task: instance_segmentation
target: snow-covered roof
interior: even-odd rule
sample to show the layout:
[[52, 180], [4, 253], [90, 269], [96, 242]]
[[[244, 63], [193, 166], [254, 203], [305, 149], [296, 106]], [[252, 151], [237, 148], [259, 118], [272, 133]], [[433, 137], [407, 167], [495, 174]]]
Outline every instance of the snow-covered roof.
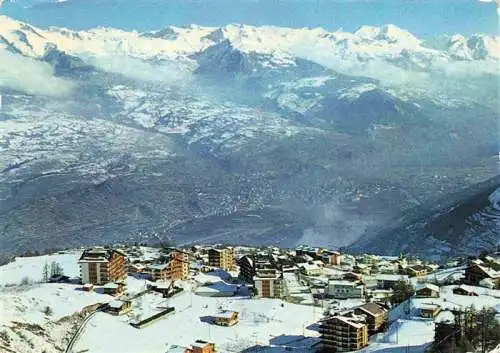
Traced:
[[115, 300], [116, 301], [112, 301], [108, 303], [108, 305], [110, 308], [119, 309], [124, 305], [124, 303], [123, 301]]
[[361, 322], [356, 322], [358, 321], [354, 318], [342, 316], [339, 316], [335, 318], [339, 319], [338, 320], [343, 322], [353, 327], [357, 328], [361, 328], [366, 325], [365, 324]]
[[299, 268], [302, 268], [307, 271], [316, 270], [321, 270], [321, 269], [317, 264], [313, 263], [314, 264], [305, 263], [301, 263], [299, 266]]
[[159, 289], [167, 289], [171, 287], [172, 283], [171, 281], [157, 281], [159, 282], [155, 282], [154, 286]]
[[148, 269], [155, 270], [163, 270], [167, 268], [168, 268], [169, 264], [153, 264], [148, 266]]
[[355, 282], [344, 280], [329, 280], [328, 284], [331, 286], [346, 286], [353, 287], [357, 286], [357, 283]]
[[375, 303], [365, 303], [357, 308], [369, 314], [374, 315], [382, 315], [386, 313], [387, 313], [387, 309]]
[[489, 267], [481, 265], [475, 265], [480, 269], [486, 274], [490, 277], [493, 278], [500, 278], [500, 271], [496, 271]]
[[374, 278], [378, 281], [406, 281], [410, 278], [406, 275], [392, 274], [377, 274]]
[[112, 282], [110, 282], [106, 283], [103, 287], [103, 288], [108, 289], [116, 289], [120, 286], [116, 283]]
[[435, 319], [435, 322], [438, 323], [453, 323], [455, 320], [455, 315], [449, 310], [444, 310], [439, 313]]
[[227, 310], [225, 311], [219, 312], [214, 315], [215, 317], [220, 318], [230, 319], [234, 316], [233, 315], [237, 314], [237, 312]]
[[196, 293], [212, 293], [217, 292], [234, 293], [237, 291], [237, 287], [235, 285], [224, 283], [226, 282], [220, 281], [219, 282], [212, 284], [208, 286], [203, 286], [196, 289]]
[[416, 303], [416, 308], [426, 310], [435, 310], [440, 308], [440, 305], [432, 303], [425, 303], [421, 302], [423, 303]]
[[203, 340], [196, 340], [191, 346], [193, 347], [202, 348], [206, 346], [208, 344], [209, 344], [211, 343]]
[[429, 289], [433, 291], [438, 292], [440, 291], [440, 287], [436, 285], [430, 283], [426, 283], [424, 284], [419, 284], [416, 286], [416, 290], [419, 291], [423, 289]]

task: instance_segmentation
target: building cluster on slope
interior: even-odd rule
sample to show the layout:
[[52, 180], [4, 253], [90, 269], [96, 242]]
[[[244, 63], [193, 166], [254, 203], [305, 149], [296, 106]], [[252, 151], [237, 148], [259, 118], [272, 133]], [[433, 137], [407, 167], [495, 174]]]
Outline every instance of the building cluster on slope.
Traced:
[[[196, 246], [181, 249], [171, 247], [146, 251], [140, 247], [93, 248], [84, 251], [79, 260], [82, 284], [91, 291], [92, 286], [102, 286], [105, 293], [120, 296], [124, 291], [124, 278], [129, 275], [155, 282], [148, 287], [167, 296], [175, 291], [174, 282], [188, 279], [212, 271], [224, 271], [234, 283], [238, 280], [239, 286], [224, 282], [203, 286], [194, 293], [199, 295], [222, 296], [235, 296], [242, 284], [251, 290], [252, 298], [276, 298], [295, 303], [323, 307], [323, 317], [318, 323], [321, 342], [318, 349], [331, 352], [344, 352], [362, 349], [367, 346], [369, 337], [386, 329], [388, 325], [388, 314], [392, 307], [410, 298], [429, 299], [416, 303], [415, 308], [422, 318], [435, 319], [448, 308], [432, 300], [441, 297], [440, 284], [454, 285], [453, 294], [467, 296], [478, 296], [470, 285], [500, 289], [499, 257], [486, 257], [470, 260], [464, 265], [457, 264], [446, 273], [441, 269], [440, 279], [435, 274], [439, 266], [416, 258], [380, 256], [366, 254], [356, 256], [333, 250], [302, 245], [292, 249], [215, 246]], [[213, 316], [213, 323], [222, 326], [231, 326], [238, 323], [240, 313], [222, 309]], [[108, 304], [108, 312], [117, 315], [130, 310], [130, 302], [126, 300], [116, 300]], [[172, 351], [194, 352], [211, 352], [216, 348], [208, 342], [201, 351], [194, 344], [192, 348], [172, 347]], [[444, 322], [436, 332], [436, 336], [448, 331]]]

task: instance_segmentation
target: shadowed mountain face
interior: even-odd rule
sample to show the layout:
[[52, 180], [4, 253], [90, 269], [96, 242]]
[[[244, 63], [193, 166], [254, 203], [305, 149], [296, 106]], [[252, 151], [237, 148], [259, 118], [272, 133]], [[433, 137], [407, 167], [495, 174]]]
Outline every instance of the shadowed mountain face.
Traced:
[[394, 219], [392, 225], [373, 234], [362, 237], [350, 247], [354, 250], [359, 251], [366, 249], [374, 249], [380, 251], [388, 248], [392, 254], [397, 254], [402, 252], [423, 253], [429, 256], [440, 256], [444, 254], [455, 254], [466, 255], [472, 253], [477, 253], [482, 250], [495, 248], [500, 245], [500, 175], [482, 183], [478, 184], [464, 191], [450, 195], [437, 201], [427, 207], [418, 207], [403, 213], [399, 219]]
[[[43, 30], [0, 16], [0, 59], [9, 70], [0, 69], [2, 104], [0, 112], [0, 248], [5, 253], [44, 248], [124, 241], [156, 241], [169, 238], [179, 244], [201, 241], [291, 246], [303, 242], [334, 247], [355, 244], [356, 249], [385, 251], [390, 238], [392, 248], [428, 253], [419, 240], [444, 243], [436, 253], [460, 252], [471, 239], [477, 239], [473, 252], [498, 241], [487, 198], [494, 191], [486, 188], [472, 205], [419, 227], [421, 214], [432, 211], [448, 194], [476, 192], [476, 184], [497, 175], [498, 115], [496, 103], [498, 96], [498, 37], [475, 36], [472, 44], [457, 50], [456, 38], [428, 45], [398, 27], [366, 28], [354, 33], [231, 25], [223, 28], [173, 27], [145, 34], [104, 28], [77, 32], [55, 28]], [[396, 217], [397, 226], [409, 224], [412, 234], [387, 230]], [[486, 219], [478, 228], [472, 215]]]

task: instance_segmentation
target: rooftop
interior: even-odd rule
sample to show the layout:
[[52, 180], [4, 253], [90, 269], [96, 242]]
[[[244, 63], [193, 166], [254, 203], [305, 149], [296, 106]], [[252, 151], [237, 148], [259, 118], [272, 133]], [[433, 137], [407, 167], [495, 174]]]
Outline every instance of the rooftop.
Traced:
[[237, 314], [237, 312], [228, 310], [224, 310], [226, 311], [222, 311], [215, 314], [214, 316], [220, 318], [230, 319], [234, 316], [233, 315]]
[[154, 270], [163, 270], [167, 268], [168, 268], [169, 264], [151, 264], [153, 265], [149, 265], [148, 268]]
[[419, 284], [416, 286], [416, 290], [418, 291], [424, 289], [429, 289], [433, 291], [439, 292], [440, 291], [440, 287], [436, 285], [428, 283], [424, 283], [426, 284]]
[[355, 282], [344, 280], [329, 280], [328, 284], [330, 285], [339, 286], [343, 286], [356, 287], [357, 285], [357, 283]]
[[112, 301], [108, 303], [108, 305], [110, 308], [119, 309], [123, 306], [125, 302], [117, 300], [113, 301]]
[[389, 274], [377, 274], [374, 278], [378, 281], [407, 281], [409, 277], [407, 275]]
[[368, 303], [364, 304], [359, 307], [358, 308], [363, 311], [374, 316], [377, 316], [382, 315], [388, 312], [389, 311], [385, 308], [375, 303]]

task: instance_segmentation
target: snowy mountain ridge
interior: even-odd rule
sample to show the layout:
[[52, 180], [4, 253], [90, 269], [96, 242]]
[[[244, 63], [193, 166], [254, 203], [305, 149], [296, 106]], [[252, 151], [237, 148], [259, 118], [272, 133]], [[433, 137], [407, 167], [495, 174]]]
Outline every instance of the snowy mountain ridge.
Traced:
[[302, 58], [307, 53], [315, 53], [316, 59], [334, 57], [343, 60], [353, 60], [364, 61], [376, 59], [405, 62], [420, 57], [426, 57], [430, 66], [434, 62], [464, 60], [498, 60], [500, 55], [499, 36], [475, 35], [468, 38], [456, 35], [443, 45], [431, 47], [408, 32], [393, 25], [387, 25], [380, 28], [365, 26], [353, 33], [337, 31], [329, 32], [320, 28], [312, 28], [294, 29], [268, 26], [258, 27], [243, 25], [229, 25], [219, 28], [194, 26], [178, 27], [168, 27], [159, 31], [139, 33], [134, 31], [129, 32], [111, 28], [98, 28], [85, 31], [74, 31], [62, 28], [50, 28], [43, 30], [0, 15], [0, 42], [4, 48], [36, 58], [43, 57], [48, 43], [54, 43], [59, 50], [75, 55], [89, 54], [97, 56], [104, 55], [127, 55], [147, 60], [160, 59], [174, 59], [180, 56], [187, 57], [205, 50], [224, 41], [229, 41], [233, 47], [243, 52], [277, 55], [284, 53]]

